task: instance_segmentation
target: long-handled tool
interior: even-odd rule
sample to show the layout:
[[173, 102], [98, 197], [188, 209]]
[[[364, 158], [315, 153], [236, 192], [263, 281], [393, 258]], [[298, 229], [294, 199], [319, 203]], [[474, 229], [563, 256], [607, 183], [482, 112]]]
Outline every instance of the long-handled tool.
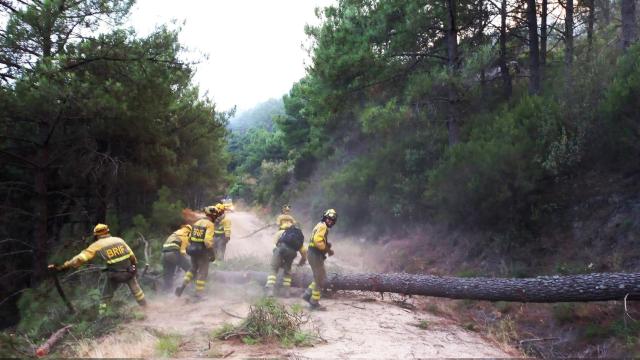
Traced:
[[60, 283], [57, 273], [58, 272], [55, 268], [51, 271], [55, 286], [58, 293], [69, 310], [71, 314], [75, 313], [75, 310], [73, 306], [65, 294]]
[[261, 231], [266, 229], [270, 227], [277, 226], [276, 224], [268, 224], [263, 227], [260, 228], [249, 234], [239, 238], [240, 239], [245, 239], [250, 237], [256, 234]]

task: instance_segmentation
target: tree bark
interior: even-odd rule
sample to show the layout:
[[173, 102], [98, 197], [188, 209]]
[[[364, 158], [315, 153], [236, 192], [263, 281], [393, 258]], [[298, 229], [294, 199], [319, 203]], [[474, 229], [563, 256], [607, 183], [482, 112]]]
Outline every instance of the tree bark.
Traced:
[[621, 45], [623, 50], [625, 50], [636, 41], [637, 32], [636, 28], [637, 24], [636, 19], [636, 7], [635, 0], [621, 0], [621, 7], [622, 29], [622, 43]]
[[587, 24], [587, 41], [588, 45], [587, 52], [587, 61], [590, 61], [592, 57], [593, 43], [594, 26], [595, 20], [595, 0], [587, 0], [588, 13]]
[[566, 0], [565, 17], [565, 55], [564, 59], [565, 71], [565, 95], [568, 97], [572, 89], [572, 67], [574, 52], [574, 38], [573, 34], [574, 28], [574, 5], [573, 0]]
[[458, 31], [456, 23], [456, 0], [447, 0], [447, 30], [446, 35], [448, 55], [448, 66], [450, 77], [450, 82], [448, 88], [448, 104], [449, 102], [447, 123], [449, 144], [451, 146], [457, 144], [459, 141], [459, 126], [456, 111], [456, 106], [457, 96], [454, 84], [452, 83], [457, 74], [458, 62], [458, 44], [457, 39], [458, 35]]
[[[621, 300], [627, 295], [629, 300], [640, 300], [640, 273], [599, 273], [565, 276], [547, 276], [532, 278], [511, 279], [505, 278], [463, 278], [397, 273], [384, 274], [378, 273], [362, 273], [358, 274], [329, 274], [326, 288], [336, 290], [352, 290], [396, 293], [410, 295], [418, 295], [459, 299], [545, 303], [558, 302], [582, 302], [616, 300]], [[261, 285], [266, 283], [267, 273], [251, 271], [241, 272], [215, 271], [212, 276], [214, 280], [230, 283], [246, 283], [254, 281]], [[296, 273], [293, 277], [292, 286], [304, 288], [313, 280], [311, 273]]]
[[[547, 21], [548, 13], [548, 0], [542, 0], [541, 5], [540, 33], [540, 64], [542, 69], [542, 73], [544, 74], [544, 69], [546, 62], [547, 47], [548, 33]], [[541, 79], [545, 79], [543, 74]]]
[[510, 98], [512, 94], [512, 81], [507, 63], [507, 50], [506, 46], [507, 42], [507, 0], [502, 0], [501, 3], [500, 15], [501, 19], [500, 34], [499, 42], [500, 46], [499, 63], [503, 85], [503, 94], [506, 99]]
[[529, 93], [535, 95], [540, 93], [540, 67], [539, 46], [537, 28], [536, 0], [527, 0], [527, 6], [526, 13], [528, 30], [529, 36], [528, 40], [529, 46]]

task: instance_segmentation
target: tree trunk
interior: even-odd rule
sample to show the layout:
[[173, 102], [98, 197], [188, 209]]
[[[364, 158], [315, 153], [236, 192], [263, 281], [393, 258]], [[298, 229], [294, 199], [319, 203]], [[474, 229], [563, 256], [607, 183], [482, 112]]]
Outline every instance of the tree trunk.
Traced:
[[636, 8], [635, 0], [621, 0], [621, 7], [622, 29], [622, 38], [621, 45], [624, 51], [625, 50], [636, 41], [637, 32], [636, 29], [636, 16], [635, 12]]
[[458, 42], [457, 44], [458, 31], [456, 23], [456, 0], [447, 0], [447, 31], [446, 36], [447, 40], [448, 60], [448, 66], [450, 77], [450, 82], [448, 88], [448, 104], [449, 102], [447, 123], [449, 144], [451, 146], [457, 144], [459, 141], [459, 126], [456, 111], [456, 107], [457, 95], [453, 81], [457, 74], [458, 62]]
[[[548, 11], [548, 0], [542, 0], [541, 7], [540, 32], [540, 63], [542, 70], [542, 74], [544, 74], [544, 68], [546, 64], [547, 45], [548, 35], [547, 23]], [[544, 75], [542, 75], [542, 79], [544, 79]]]
[[[460, 299], [546, 303], [557, 302], [581, 302], [615, 300], [623, 300], [627, 294], [629, 300], [640, 300], [640, 273], [599, 273], [565, 276], [547, 276], [532, 278], [513, 279], [501, 278], [462, 278], [400, 273], [383, 274], [377, 273], [363, 273], [359, 274], [329, 274], [326, 288], [336, 290], [352, 290], [396, 293], [410, 295], [418, 295]], [[266, 283], [267, 273], [251, 271], [241, 272], [215, 271], [212, 276], [217, 281], [240, 284], [255, 281], [262, 285]], [[304, 288], [313, 280], [311, 273], [296, 273], [293, 277], [292, 286]]]
[[605, 27], [609, 25], [610, 24], [611, 16], [610, 10], [611, 6], [610, 4], [610, 0], [600, 0], [601, 14], [602, 12], [601, 21], [601, 27]]
[[540, 94], [540, 76], [539, 51], [537, 27], [536, 0], [527, 0], [527, 8], [526, 12], [529, 37], [528, 41], [529, 45], [529, 94]]
[[506, 46], [507, 40], [507, 0], [502, 0], [500, 14], [501, 18], [500, 35], [499, 41], [500, 45], [499, 63], [503, 85], [503, 94], [506, 99], [510, 98], [512, 94], [512, 81], [507, 63], [507, 50]]
[[590, 61], [592, 57], [593, 43], [593, 38], [595, 18], [595, 0], [587, 0], [588, 13], [587, 24], [587, 40], [588, 44], [587, 53], [587, 61]]
[[565, 29], [564, 33], [565, 39], [565, 55], [564, 59], [565, 71], [565, 94], [567, 98], [573, 88], [572, 83], [572, 67], [574, 52], [574, 38], [573, 34], [574, 26], [574, 5], [573, 0], [566, 0], [565, 19]]

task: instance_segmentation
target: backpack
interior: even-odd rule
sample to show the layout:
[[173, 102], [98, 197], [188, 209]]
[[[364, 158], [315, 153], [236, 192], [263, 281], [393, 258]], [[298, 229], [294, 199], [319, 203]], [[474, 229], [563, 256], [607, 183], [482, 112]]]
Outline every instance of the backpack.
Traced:
[[279, 239], [278, 244], [282, 243], [297, 252], [303, 245], [304, 241], [304, 236], [301, 230], [294, 226], [292, 226], [285, 230]]

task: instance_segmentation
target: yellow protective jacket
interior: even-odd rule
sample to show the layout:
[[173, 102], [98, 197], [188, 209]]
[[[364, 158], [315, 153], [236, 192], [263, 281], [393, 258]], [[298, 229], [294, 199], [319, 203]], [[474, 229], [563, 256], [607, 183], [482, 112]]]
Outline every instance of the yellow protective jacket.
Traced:
[[123, 239], [116, 237], [105, 235], [93, 243], [87, 248], [70, 260], [65, 262], [61, 269], [76, 268], [93, 259], [97, 254], [106, 262], [108, 266], [116, 264], [122, 261], [129, 260], [132, 265], [137, 264], [137, 259], [133, 252]]
[[229, 239], [230, 239], [231, 233], [231, 221], [223, 215], [221, 218], [216, 219], [215, 226], [215, 236], [218, 237], [223, 237]]
[[319, 222], [313, 229], [312, 233], [308, 247], [310, 248], [314, 248], [318, 250], [323, 253], [327, 253], [329, 249], [327, 245], [328, 241], [329, 227], [323, 222]]
[[296, 224], [296, 222], [292, 215], [286, 214], [279, 214], [276, 220], [276, 223], [280, 230], [284, 230]]
[[208, 218], [199, 219], [192, 227], [192, 230], [189, 236], [189, 242], [198, 243], [196, 242], [204, 243], [205, 247], [209, 249], [213, 248], [214, 240], [214, 223]]
[[178, 250], [182, 255], [186, 255], [186, 249], [188, 245], [189, 241], [190, 230], [185, 226], [181, 227], [181, 228], [174, 232], [168, 237], [163, 246], [163, 250]]

